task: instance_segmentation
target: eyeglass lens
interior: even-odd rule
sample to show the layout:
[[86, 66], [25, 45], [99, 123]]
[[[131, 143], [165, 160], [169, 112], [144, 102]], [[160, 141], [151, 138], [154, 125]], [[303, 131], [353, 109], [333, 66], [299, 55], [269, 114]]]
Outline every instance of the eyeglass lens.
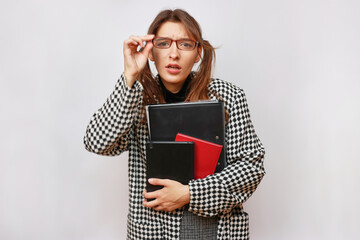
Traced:
[[154, 47], [162, 49], [165, 49], [170, 48], [173, 41], [176, 42], [177, 48], [181, 50], [193, 50], [196, 46], [196, 42], [192, 41], [193, 40], [186, 39], [174, 40], [166, 38], [156, 38], [153, 40], [154, 46]]

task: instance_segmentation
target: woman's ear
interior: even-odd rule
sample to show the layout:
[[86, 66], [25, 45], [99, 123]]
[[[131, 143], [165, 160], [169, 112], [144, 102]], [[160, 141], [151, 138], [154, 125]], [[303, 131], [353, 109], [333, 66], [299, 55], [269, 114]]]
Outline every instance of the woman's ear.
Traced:
[[152, 48], [149, 53], [149, 54], [148, 58], [152, 61], [154, 62], [154, 56], [153, 58]]
[[199, 62], [201, 60], [202, 50], [202, 46], [200, 46], [197, 51], [198, 51], [198, 53], [195, 60], [195, 63]]

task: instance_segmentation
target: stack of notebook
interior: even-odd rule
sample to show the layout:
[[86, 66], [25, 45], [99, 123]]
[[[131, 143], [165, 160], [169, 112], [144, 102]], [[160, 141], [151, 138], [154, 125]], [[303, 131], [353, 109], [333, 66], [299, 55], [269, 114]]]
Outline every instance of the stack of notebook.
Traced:
[[[152, 178], [163, 178], [172, 179], [180, 182], [186, 184], [192, 179], [196, 179], [203, 178], [215, 172], [219, 172], [226, 166], [225, 151], [225, 128], [224, 103], [216, 101], [198, 101], [200, 102], [150, 105], [146, 107], [150, 141], [146, 145], [147, 171], [147, 179]], [[151, 185], [147, 182], [147, 191], [153, 191], [160, 188]]]

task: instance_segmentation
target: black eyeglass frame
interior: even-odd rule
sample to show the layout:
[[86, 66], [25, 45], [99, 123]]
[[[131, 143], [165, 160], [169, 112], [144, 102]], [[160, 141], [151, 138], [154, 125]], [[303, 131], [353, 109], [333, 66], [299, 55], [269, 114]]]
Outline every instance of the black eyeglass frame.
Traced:
[[[190, 39], [185, 38], [176, 40], [170, 39], [172, 38], [161, 37], [157, 37], [151, 40], [152, 42], [154, 47], [160, 49], [169, 49], [172, 45], [173, 41], [174, 42], [176, 43], [176, 47], [180, 50], [185, 51], [191, 51], [195, 49], [196, 47], [200, 46], [200, 43], [197, 41]], [[194, 43], [194, 47], [191, 49], [181, 49], [178, 44], [179, 41], [190, 41]], [[171, 41], [169, 47], [160, 47], [156, 46], [155, 41], [158, 40], [167, 40]]]

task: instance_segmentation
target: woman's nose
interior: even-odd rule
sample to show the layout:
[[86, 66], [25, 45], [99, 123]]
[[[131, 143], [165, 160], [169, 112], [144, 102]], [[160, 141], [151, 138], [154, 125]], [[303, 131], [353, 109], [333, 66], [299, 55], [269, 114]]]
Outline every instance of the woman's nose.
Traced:
[[170, 57], [173, 58], [178, 58], [179, 56], [179, 49], [177, 47], [176, 42], [172, 42], [171, 46], [170, 47]]

